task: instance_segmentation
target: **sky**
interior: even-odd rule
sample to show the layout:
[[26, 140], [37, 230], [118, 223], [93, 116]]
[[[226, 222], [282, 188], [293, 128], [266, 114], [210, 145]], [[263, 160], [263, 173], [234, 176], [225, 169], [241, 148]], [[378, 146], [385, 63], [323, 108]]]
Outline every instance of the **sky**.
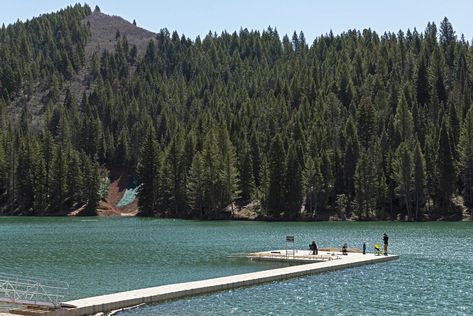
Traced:
[[[379, 0], [327, 0], [323, 1], [295, 0], [201, 0], [197, 1], [173, 0], [162, 1], [158, 0], [93, 0], [86, 2], [93, 9], [97, 4], [103, 13], [120, 16], [130, 21], [136, 20], [138, 26], [156, 32], [163, 28], [183, 34], [193, 39], [199, 35], [203, 38], [210, 30], [219, 33], [225, 30], [230, 33], [239, 31], [241, 27], [250, 29], [263, 30], [270, 26], [277, 29], [280, 36], [302, 30], [308, 43], [312, 42], [315, 38], [332, 30], [335, 35], [351, 29], [363, 30], [367, 27], [381, 34], [387, 31], [397, 32], [401, 29], [405, 32], [408, 28], [423, 31], [429, 21], [434, 21], [438, 26], [443, 18], [447, 16], [458, 36], [464, 33], [466, 40], [471, 41], [473, 34], [471, 15], [473, 11], [473, 0], [393, 0], [389, 1]], [[7, 25], [18, 20], [24, 21], [40, 14], [53, 12], [79, 1], [57, 0], [0, 0], [2, 10], [0, 12], [0, 23]]]

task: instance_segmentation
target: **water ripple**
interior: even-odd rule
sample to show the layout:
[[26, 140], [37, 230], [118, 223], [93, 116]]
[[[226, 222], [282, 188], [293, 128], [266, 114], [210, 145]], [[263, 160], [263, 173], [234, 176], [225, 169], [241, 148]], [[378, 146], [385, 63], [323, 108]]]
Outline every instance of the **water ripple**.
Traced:
[[122, 315], [302, 315], [320, 314], [339, 315], [423, 315], [428, 314], [473, 315], [472, 287], [473, 271], [473, 256], [469, 250], [473, 242], [473, 223], [297, 223], [213, 222], [128, 218], [98, 218], [96, 222], [85, 222], [75, 218], [0, 218], [0, 264], [2, 272], [64, 280], [71, 284], [70, 299], [165, 284], [195, 280], [274, 268], [280, 265], [229, 258], [230, 254], [284, 248], [284, 235], [296, 236], [296, 247], [305, 248], [315, 238], [320, 246], [339, 246], [346, 242], [351, 246], [361, 247], [363, 240], [371, 244], [379, 242], [384, 231], [390, 235], [390, 250], [400, 255], [400, 260], [392, 262], [349, 269], [174, 301], [127, 312]]

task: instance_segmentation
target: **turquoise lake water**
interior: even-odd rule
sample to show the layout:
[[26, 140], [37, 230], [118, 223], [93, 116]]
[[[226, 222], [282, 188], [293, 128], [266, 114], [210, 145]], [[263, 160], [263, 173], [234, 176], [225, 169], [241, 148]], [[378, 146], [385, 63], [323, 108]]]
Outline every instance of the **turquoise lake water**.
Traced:
[[417, 315], [430, 314], [473, 315], [473, 223], [463, 222], [400, 223], [396, 222], [310, 222], [282, 223], [221, 221], [211, 222], [132, 218], [54, 218], [0, 217], [0, 272], [66, 281], [70, 284], [69, 299], [172, 283], [202, 279], [281, 267], [277, 264], [256, 262], [233, 258], [231, 254], [285, 248], [285, 235], [295, 235], [296, 247], [306, 249], [311, 239], [316, 239], [320, 247], [341, 246], [345, 241], [350, 246], [360, 248], [365, 239], [370, 245], [381, 241], [382, 233], [387, 232], [390, 237], [390, 251], [400, 255], [400, 259], [392, 262], [365, 266], [174, 301], [130, 311], [119, 315], [269, 315], [299, 315], [328, 314], [349, 315], [398, 314]]

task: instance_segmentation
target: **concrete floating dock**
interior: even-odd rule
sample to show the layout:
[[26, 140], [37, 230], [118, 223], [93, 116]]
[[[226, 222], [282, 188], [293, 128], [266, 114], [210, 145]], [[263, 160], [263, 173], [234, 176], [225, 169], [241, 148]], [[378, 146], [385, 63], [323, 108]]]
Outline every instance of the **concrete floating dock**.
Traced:
[[341, 259], [343, 255], [339, 252], [333, 251], [319, 251], [317, 255], [313, 255], [311, 250], [296, 250], [292, 251], [282, 250], [272, 250], [274, 251], [269, 251], [250, 253], [243, 256], [251, 260], [266, 261], [280, 262], [291, 263], [300, 263], [323, 262], [328, 261], [337, 260]]
[[[101, 312], [108, 312], [142, 304], [151, 304], [179, 298], [199, 295], [212, 292], [221, 291], [247, 286], [251, 286], [274, 281], [325, 272], [394, 260], [400, 258], [396, 255], [378, 256], [371, 254], [350, 253], [344, 256], [340, 253], [323, 253], [319, 252], [319, 256], [313, 256], [307, 251], [298, 249], [292, 257], [294, 262], [301, 262], [300, 259], [310, 263], [250, 273], [190, 282], [166, 285], [99, 296], [70, 301], [63, 304], [72, 307], [46, 312], [41, 315], [47, 316], [75, 316], [95, 314]], [[280, 250], [258, 253], [248, 254], [248, 257], [264, 257], [263, 253], [277, 261], [281, 261], [280, 255], [284, 252]]]

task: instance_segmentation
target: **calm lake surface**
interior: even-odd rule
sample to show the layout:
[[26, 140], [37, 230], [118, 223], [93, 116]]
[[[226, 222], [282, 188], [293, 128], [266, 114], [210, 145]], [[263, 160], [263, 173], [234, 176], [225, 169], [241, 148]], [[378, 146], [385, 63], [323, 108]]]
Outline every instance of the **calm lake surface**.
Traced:
[[0, 217], [0, 272], [67, 281], [70, 285], [69, 299], [77, 298], [166, 284], [217, 277], [280, 267], [276, 264], [256, 262], [228, 257], [233, 254], [238, 253], [285, 248], [285, 235], [295, 235], [296, 247], [306, 249], [311, 239], [316, 239], [320, 247], [341, 245], [346, 241], [349, 246], [361, 248], [364, 239], [370, 244], [380, 242], [384, 231], [390, 236], [390, 251], [400, 255], [400, 259], [392, 262], [360, 267], [174, 301], [138, 309], [119, 315], [190, 315], [215, 314], [253, 315], [366, 314], [428, 314], [473, 315], [473, 223], [467, 222], [450, 223], [342, 222], [279, 223], [219, 221], [215, 222], [130, 218], [50, 218]]

